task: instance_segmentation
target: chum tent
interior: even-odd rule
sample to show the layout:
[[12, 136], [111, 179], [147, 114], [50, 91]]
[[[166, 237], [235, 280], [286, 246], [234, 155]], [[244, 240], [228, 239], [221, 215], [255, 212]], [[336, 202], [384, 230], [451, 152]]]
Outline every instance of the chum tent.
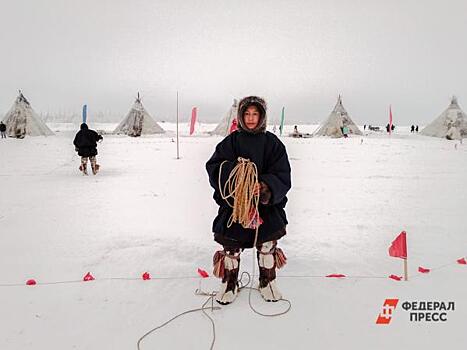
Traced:
[[213, 131], [210, 132], [211, 135], [227, 136], [229, 134], [232, 124], [233, 120], [237, 118], [238, 108], [238, 102], [235, 98], [232, 105], [226, 114]]
[[114, 131], [113, 134], [124, 134], [129, 136], [136, 137], [143, 135], [154, 134], [158, 134], [165, 133], [164, 129], [154, 120], [146, 110], [143, 105], [140, 97], [138, 92], [136, 100], [127, 114]]
[[10, 110], [4, 117], [3, 122], [6, 126], [6, 134], [10, 137], [23, 138], [26, 136], [50, 136], [55, 134], [52, 131], [33, 110], [29, 102], [22, 93], [20, 90], [19, 94]]
[[421, 131], [422, 135], [451, 139], [459, 139], [467, 137], [467, 116], [463, 110], [461, 109], [455, 96], [453, 96], [450, 104], [447, 109], [442, 112], [440, 116], [439, 116], [422, 130]]
[[349, 131], [348, 132], [349, 134], [362, 135], [362, 133], [356, 124], [352, 120], [342, 104], [342, 99], [339, 94], [338, 100], [334, 108], [331, 113], [328, 117], [313, 134], [313, 136], [327, 136], [335, 138], [344, 137], [343, 128], [347, 127]]

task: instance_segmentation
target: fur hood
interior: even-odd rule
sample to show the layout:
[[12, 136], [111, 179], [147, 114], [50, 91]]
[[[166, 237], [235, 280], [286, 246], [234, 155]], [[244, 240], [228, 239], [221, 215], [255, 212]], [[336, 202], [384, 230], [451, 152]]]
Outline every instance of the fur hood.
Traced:
[[[266, 131], [267, 121], [267, 106], [265, 101], [263, 98], [255, 96], [250, 96], [242, 98], [239, 103], [237, 119], [238, 121], [238, 129], [241, 131], [253, 134], [263, 133]], [[256, 106], [260, 113], [260, 118], [258, 124], [256, 128], [252, 130], [248, 129], [244, 123], [243, 116], [245, 112], [249, 106]]]

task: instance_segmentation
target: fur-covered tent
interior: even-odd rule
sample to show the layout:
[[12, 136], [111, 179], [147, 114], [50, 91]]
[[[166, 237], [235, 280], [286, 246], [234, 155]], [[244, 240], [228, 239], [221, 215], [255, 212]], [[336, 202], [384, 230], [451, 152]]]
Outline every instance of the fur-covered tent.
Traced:
[[163, 129], [151, 116], [146, 110], [143, 105], [140, 98], [139, 93], [133, 105], [125, 117], [116, 128], [113, 133], [116, 134], [123, 134], [135, 137], [143, 135], [152, 134], [157, 134], [166, 133]]
[[10, 110], [4, 117], [3, 121], [6, 126], [6, 134], [10, 137], [23, 138], [26, 136], [50, 136], [55, 134], [52, 131], [33, 110], [29, 102], [22, 93], [20, 90], [19, 94]]
[[352, 120], [342, 104], [342, 99], [339, 94], [338, 100], [334, 108], [331, 113], [328, 117], [313, 134], [313, 136], [327, 136], [335, 138], [344, 137], [343, 128], [348, 127], [348, 134], [362, 135], [362, 133], [356, 124]]

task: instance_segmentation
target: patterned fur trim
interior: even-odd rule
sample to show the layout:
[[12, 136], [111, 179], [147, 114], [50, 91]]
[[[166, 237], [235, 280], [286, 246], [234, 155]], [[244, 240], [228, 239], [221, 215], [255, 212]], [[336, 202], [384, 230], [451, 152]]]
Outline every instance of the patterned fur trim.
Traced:
[[[242, 99], [239, 103], [237, 121], [238, 119], [238, 129], [241, 131], [253, 134], [263, 133], [266, 132], [267, 120], [267, 106], [265, 101], [263, 98], [255, 96], [249, 96]], [[249, 106], [256, 106], [260, 113], [260, 119], [258, 125], [255, 129], [251, 130], [247, 128], [242, 117]]]

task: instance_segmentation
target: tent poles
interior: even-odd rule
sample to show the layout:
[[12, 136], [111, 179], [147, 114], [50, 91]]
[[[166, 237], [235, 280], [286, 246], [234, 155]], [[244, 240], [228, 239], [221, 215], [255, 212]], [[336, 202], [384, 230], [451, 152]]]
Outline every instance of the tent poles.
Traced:
[[179, 154], [179, 95], [177, 90], [177, 96], [176, 101], [177, 99], [176, 117], [176, 129], [177, 147], [177, 158], [175, 159], [180, 159]]

